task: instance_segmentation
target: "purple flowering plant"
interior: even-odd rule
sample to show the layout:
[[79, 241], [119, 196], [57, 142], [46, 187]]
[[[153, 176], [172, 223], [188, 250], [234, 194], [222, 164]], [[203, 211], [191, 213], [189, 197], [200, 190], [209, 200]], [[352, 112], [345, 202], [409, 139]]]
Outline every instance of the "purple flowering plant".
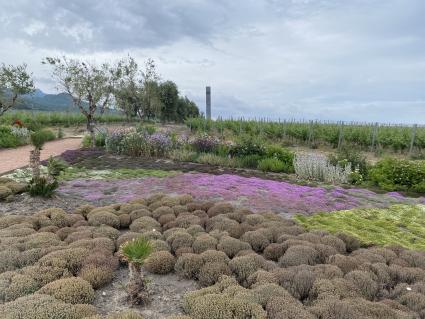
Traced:
[[207, 134], [204, 134], [197, 136], [193, 139], [192, 139], [190, 143], [194, 151], [202, 153], [213, 153], [217, 148], [220, 142], [216, 137]]

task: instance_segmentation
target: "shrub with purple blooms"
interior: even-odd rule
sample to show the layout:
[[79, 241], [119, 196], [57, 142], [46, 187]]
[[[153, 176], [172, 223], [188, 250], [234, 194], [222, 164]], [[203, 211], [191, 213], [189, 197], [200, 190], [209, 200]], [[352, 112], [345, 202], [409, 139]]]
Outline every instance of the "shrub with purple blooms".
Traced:
[[122, 143], [128, 134], [135, 132], [135, 130], [131, 128], [129, 129], [118, 129], [114, 130], [107, 135], [105, 139], [105, 144], [106, 150], [112, 153], [116, 153], [118, 154], [122, 153]]
[[194, 151], [201, 153], [210, 153], [214, 152], [217, 148], [219, 144], [219, 140], [216, 137], [205, 134], [204, 134], [194, 138], [190, 143]]
[[149, 149], [150, 156], [154, 156], [156, 157], [161, 156], [165, 156], [172, 148], [173, 143], [171, 139], [168, 135], [163, 133], [158, 132], [151, 135], [148, 135], [146, 139]]
[[166, 134], [158, 132], [150, 135], [147, 131], [137, 131], [133, 129], [119, 129], [121, 130], [116, 130], [109, 134], [106, 139], [106, 149], [112, 153], [134, 156], [155, 156], [153, 157], [165, 156], [172, 148], [173, 144], [171, 138]]

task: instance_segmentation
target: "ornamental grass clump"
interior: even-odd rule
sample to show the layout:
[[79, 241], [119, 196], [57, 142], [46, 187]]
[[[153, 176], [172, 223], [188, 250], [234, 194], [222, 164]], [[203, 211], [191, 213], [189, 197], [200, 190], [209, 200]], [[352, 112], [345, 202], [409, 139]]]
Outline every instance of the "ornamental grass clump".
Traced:
[[125, 243], [121, 246], [120, 251], [121, 258], [128, 263], [129, 271], [129, 281], [127, 286], [127, 290], [130, 303], [135, 305], [138, 304], [146, 304], [149, 300], [149, 296], [144, 278], [142, 273], [141, 268], [145, 261], [150, 255], [152, 251], [152, 248], [148, 240], [142, 238], [138, 238]]

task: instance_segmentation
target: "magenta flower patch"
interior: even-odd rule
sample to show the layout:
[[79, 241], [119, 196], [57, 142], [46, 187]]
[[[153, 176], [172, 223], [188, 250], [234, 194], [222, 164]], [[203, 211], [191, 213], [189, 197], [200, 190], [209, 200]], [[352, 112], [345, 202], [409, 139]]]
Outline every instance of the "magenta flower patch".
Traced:
[[214, 175], [202, 173], [187, 173], [164, 178], [151, 177], [138, 179], [118, 180], [75, 180], [64, 183], [60, 188], [60, 192], [81, 197], [87, 201], [108, 203], [117, 202], [123, 202], [133, 199], [147, 196], [153, 193], [162, 192], [168, 194], [190, 194], [199, 199], [222, 200], [231, 202], [235, 204], [250, 208], [255, 211], [274, 211], [289, 215], [297, 213], [309, 214], [319, 212], [350, 209], [357, 207], [386, 207], [393, 204], [400, 203], [416, 204], [425, 202], [425, 198], [407, 198], [397, 193], [379, 194], [363, 189], [345, 189], [338, 187], [331, 187], [327, 188], [296, 185], [281, 181], [266, 180], [254, 177], [247, 178], [236, 175]]

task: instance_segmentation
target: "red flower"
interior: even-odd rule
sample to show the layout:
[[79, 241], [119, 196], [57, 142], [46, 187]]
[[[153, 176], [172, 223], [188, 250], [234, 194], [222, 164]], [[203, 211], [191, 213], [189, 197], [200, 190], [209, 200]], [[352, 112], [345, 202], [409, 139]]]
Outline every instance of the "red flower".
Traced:
[[13, 125], [16, 126], [20, 127], [21, 128], [25, 126], [22, 122], [23, 121], [21, 121], [18, 119], [15, 120]]

